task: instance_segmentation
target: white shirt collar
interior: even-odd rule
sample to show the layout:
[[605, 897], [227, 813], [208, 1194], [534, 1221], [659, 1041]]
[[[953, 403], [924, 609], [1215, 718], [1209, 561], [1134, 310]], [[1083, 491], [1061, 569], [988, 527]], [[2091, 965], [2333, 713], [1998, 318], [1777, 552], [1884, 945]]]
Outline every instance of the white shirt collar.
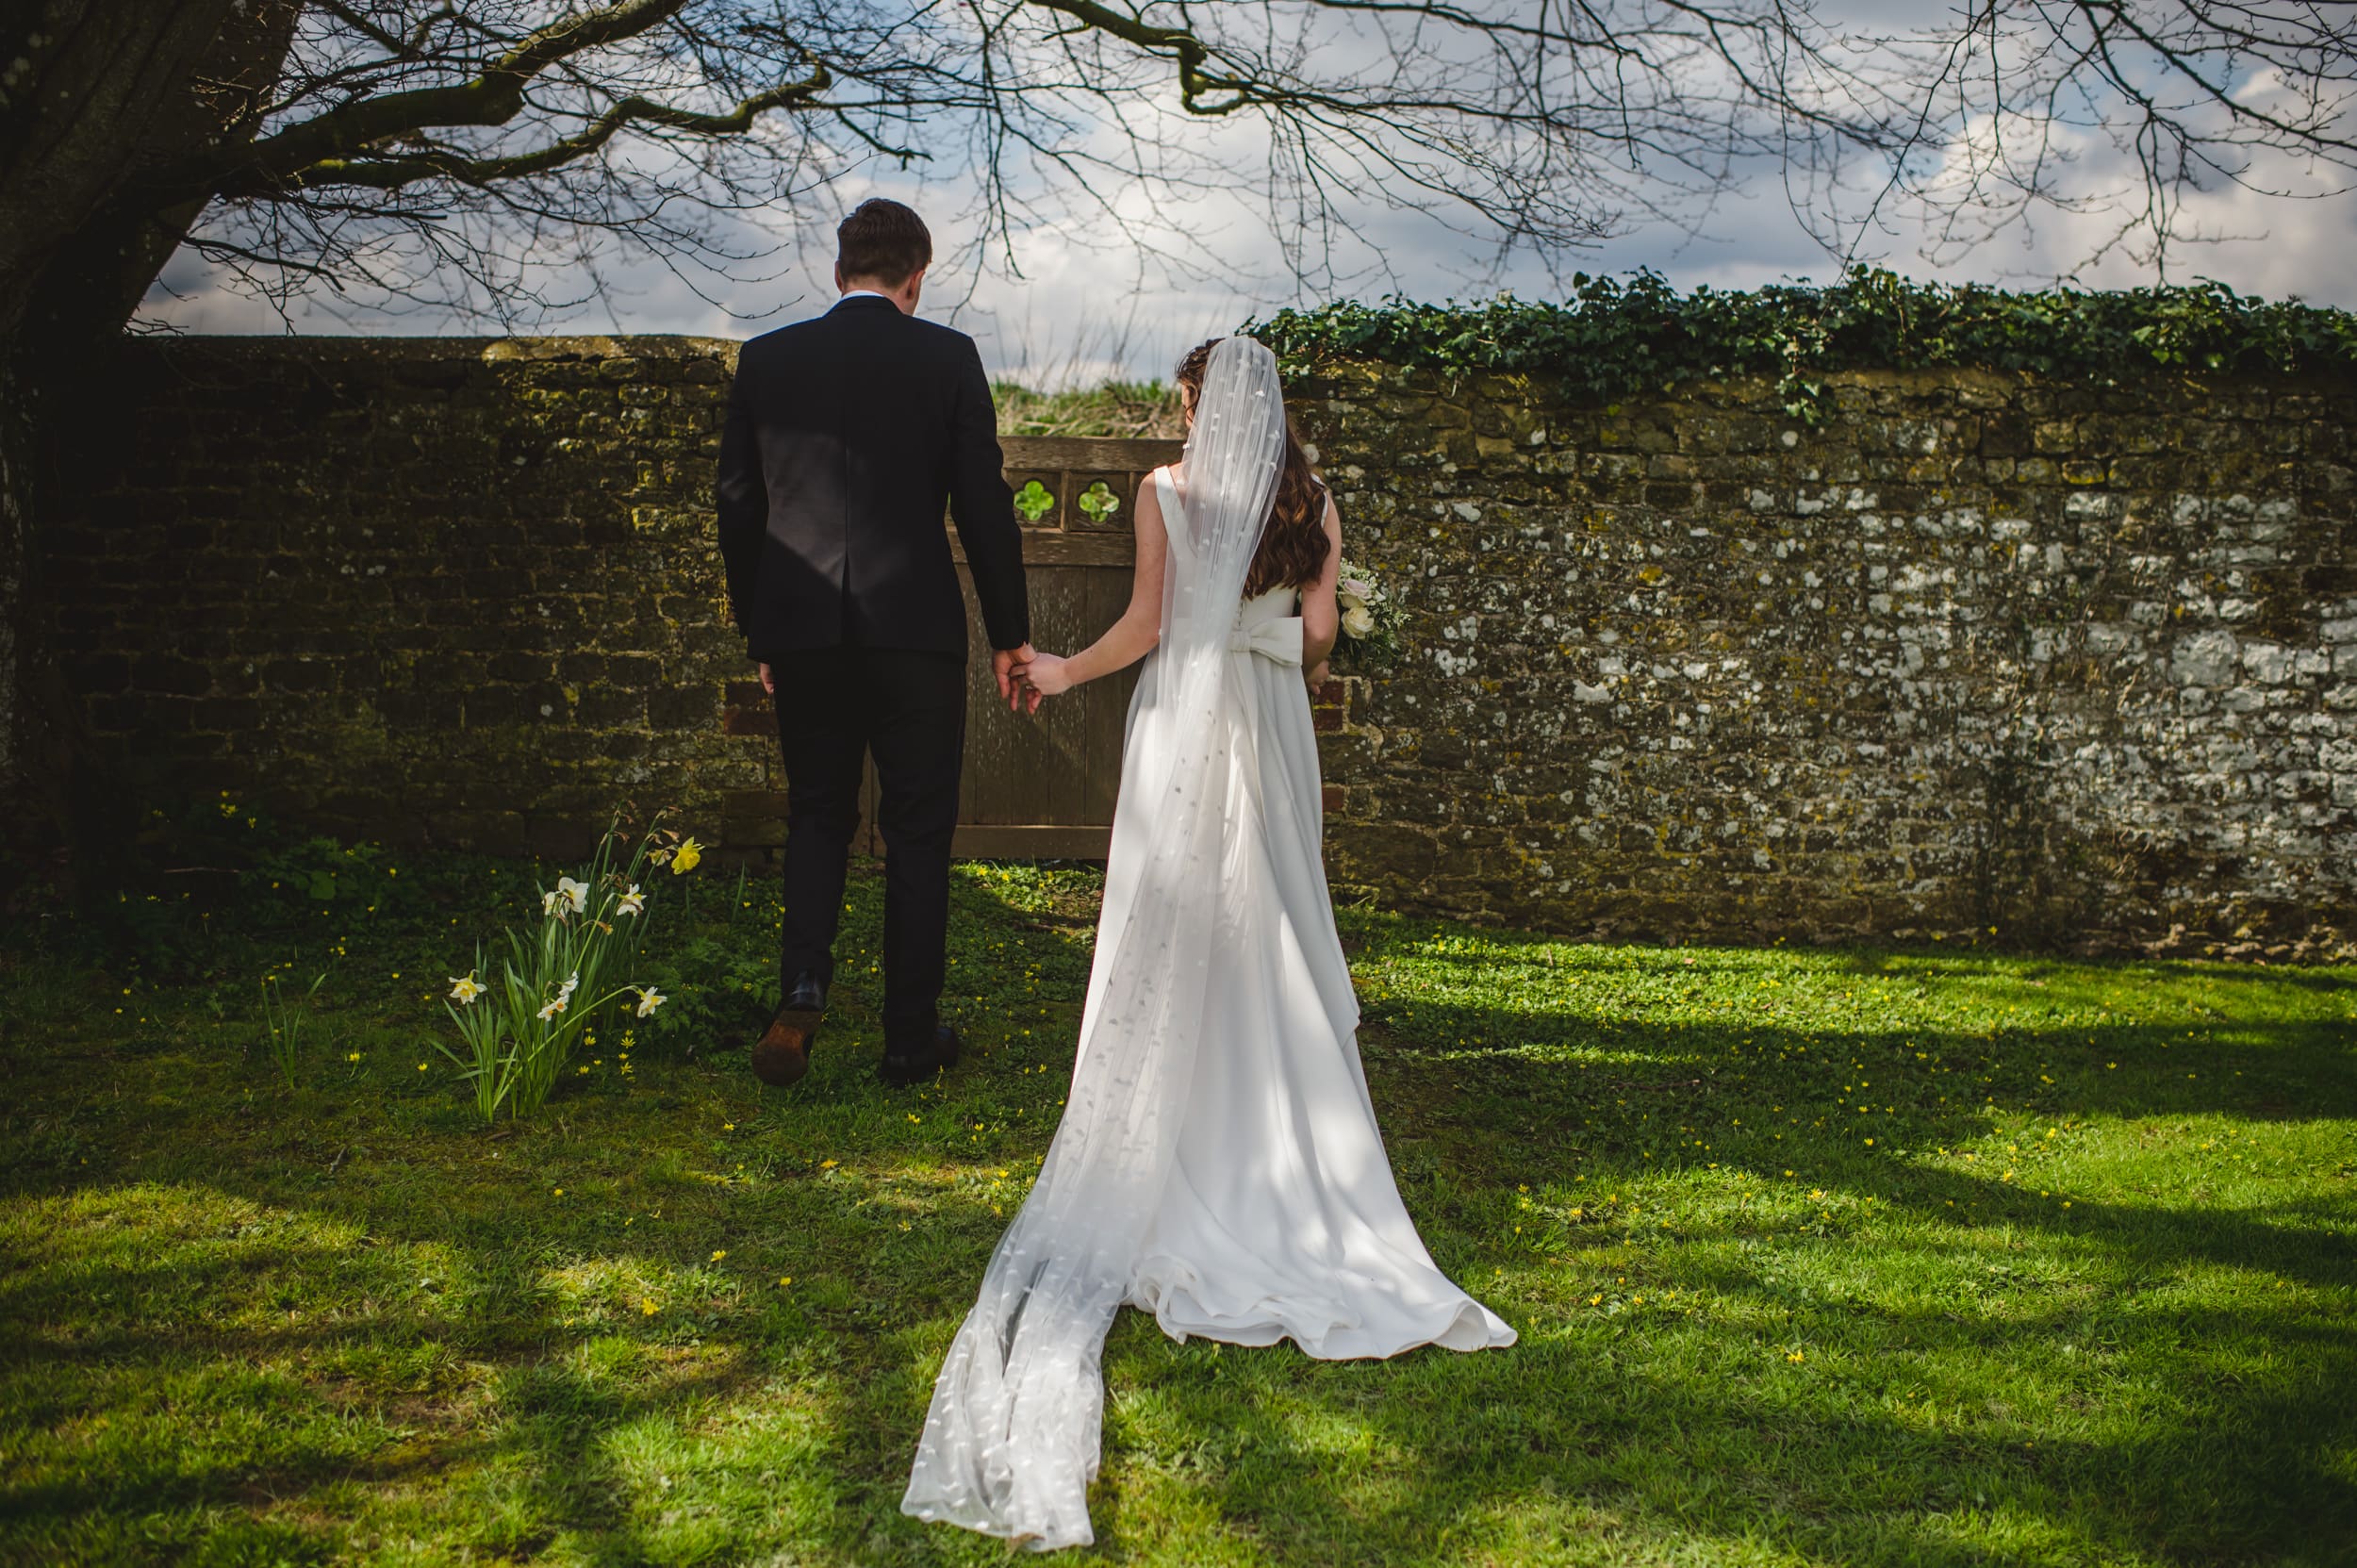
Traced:
[[862, 297], [870, 297], [890, 300], [891, 296], [876, 290], [865, 289], [852, 289], [842, 294], [839, 301]]

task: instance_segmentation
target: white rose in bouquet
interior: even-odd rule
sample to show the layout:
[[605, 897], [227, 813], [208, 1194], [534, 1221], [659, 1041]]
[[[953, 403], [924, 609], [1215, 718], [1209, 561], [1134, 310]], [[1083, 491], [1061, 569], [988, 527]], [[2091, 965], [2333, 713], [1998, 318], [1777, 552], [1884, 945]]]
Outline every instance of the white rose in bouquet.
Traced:
[[1338, 563], [1337, 596], [1340, 638], [1336, 651], [1345, 659], [1345, 667], [1363, 671], [1386, 667], [1396, 657], [1401, 614], [1388, 593], [1346, 560]]

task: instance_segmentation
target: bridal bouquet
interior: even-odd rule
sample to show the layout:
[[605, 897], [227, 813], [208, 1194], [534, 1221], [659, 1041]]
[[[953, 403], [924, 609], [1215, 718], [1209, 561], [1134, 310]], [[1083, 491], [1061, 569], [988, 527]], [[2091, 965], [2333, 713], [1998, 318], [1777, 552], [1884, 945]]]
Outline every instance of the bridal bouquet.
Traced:
[[649, 1017], [668, 999], [655, 987], [625, 982], [608, 986], [607, 976], [636, 960], [643, 950], [649, 896], [639, 879], [651, 879], [651, 867], [668, 866], [674, 876], [691, 870], [701, 859], [701, 845], [668, 830], [649, 829], [624, 864], [618, 854], [622, 836], [618, 824], [604, 834], [591, 862], [579, 876], [560, 875], [554, 887], [541, 889], [537, 925], [508, 928], [497, 975], [490, 975], [480, 945], [475, 966], [453, 981], [444, 1001], [466, 1052], [434, 1042], [473, 1084], [477, 1108], [488, 1123], [505, 1107], [512, 1118], [537, 1110], [554, 1087], [575, 1048], [600, 1014], [626, 996], [635, 996], [635, 1015]]
[[1399, 655], [1399, 631], [1404, 617], [1393, 600], [1346, 557], [1340, 563], [1337, 597], [1341, 621], [1335, 652], [1357, 669], [1387, 668]]

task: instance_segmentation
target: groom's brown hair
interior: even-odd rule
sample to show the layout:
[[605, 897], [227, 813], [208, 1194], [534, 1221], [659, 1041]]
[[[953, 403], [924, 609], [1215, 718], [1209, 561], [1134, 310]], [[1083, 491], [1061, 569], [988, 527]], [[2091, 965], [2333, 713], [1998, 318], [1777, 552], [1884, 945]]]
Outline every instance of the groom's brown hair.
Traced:
[[859, 205], [838, 226], [838, 271], [844, 280], [862, 279], [879, 282], [888, 289], [898, 289], [914, 272], [929, 265], [932, 255], [930, 232], [912, 208], [889, 199], [871, 198]]

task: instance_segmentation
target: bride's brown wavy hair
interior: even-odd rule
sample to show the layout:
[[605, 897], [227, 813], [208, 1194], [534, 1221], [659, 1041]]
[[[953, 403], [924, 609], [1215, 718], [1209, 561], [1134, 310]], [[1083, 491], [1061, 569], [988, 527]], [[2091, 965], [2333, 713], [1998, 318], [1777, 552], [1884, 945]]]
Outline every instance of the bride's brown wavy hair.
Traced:
[[[1318, 480], [1288, 414], [1284, 455], [1271, 515], [1255, 554], [1243, 593], [1249, 599], [1280, 586], [1307, 587], [1322, 575], [1330, 545], [1323, 521], [1327, 503], [1327, 487]], [[1211, 353], [1221, 339], [1213, 338], [1190, 351], [1179, 362], [1174, 376], [1191, 416], [1198, 399]]]

